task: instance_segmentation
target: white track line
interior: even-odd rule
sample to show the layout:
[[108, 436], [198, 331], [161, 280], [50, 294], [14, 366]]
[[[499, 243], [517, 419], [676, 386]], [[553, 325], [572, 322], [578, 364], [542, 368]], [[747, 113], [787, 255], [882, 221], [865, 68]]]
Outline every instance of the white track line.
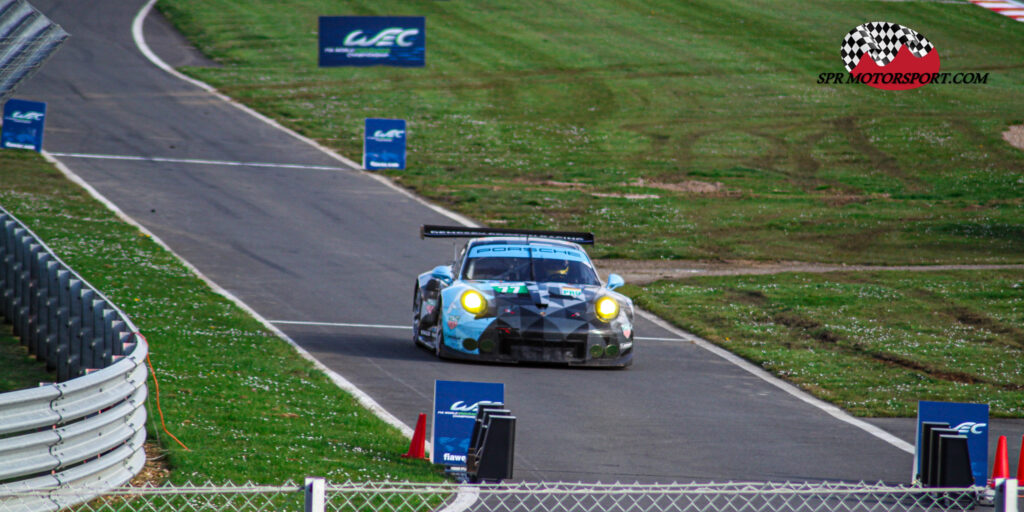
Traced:
[[[270, 323], [277, 325], [323, 326], [326, 327], [342, 327], [365, 328], [388, 329], [407, 330], [412, 328], [408, 325], [371, 324], [353, 323], [319, 322], [304, 321], [269, 320]], [[691, 341], [684, 338], [644, 337], [635, 337], [634, 339], [640, 341]]]
[[[820, 400], [741, 358], [702, 339], [678, 329], [652, 314], [638, 309], [641, 315], [682, 338], [686, 339], [734, 364], [800, 400], [823, 411], [839, 420], [859, 428], [908, 453], [914, 453], [914, 446], [877, 427], [852, 416], [833, 405]], [[296, 138], [313, 146], [358, 172], [359, 165], [324, 146], [287, 128], [259, 113], [219, 93], [209, 85], [182, 74], [165, 63], [150, 50], [144, 39], [142, 31], [143, 21], [157, 0], [149, 0], [136, 16], [132, 26], [133, 37], [141, 52], [158, 67], [215, 95], [270, 125], [282, 130]], [[234, 300], [290, 343], [302, 354], [324, 370], [332, 379], [351, 387], [360, 399], [365, 396], [385, 420], [398, 422], [402, 431], [411, 437], [412, 429], [398, 420], [348, 381], [319, 362], [277, 328], [235, 298]], [[469, 227], [477, 227], [476, 223], [465, 217], [430, 203], [393, 183], [384, 177], [373, 173], [364, 173], [385, 185], [443, 215]], [[211, 283], [196, 270], [197, 274]], [[130, 221], [141, 228], [140, 224]], [[103, 199], [110, 206], [114, 205]]]
[[[147, 234], [173, 254], [213, 289], [239, 306], [292, 346], [300, 355], [326, 374], [338, 387], [350, 393], [366, 408], [387, 423], [395, 427], [408, 438], [413, 438], [413, 429], [401, 421], [354, 384], [322, 363], [283, 332], [238, 298], [212, 281], [195, 267], [141, 225], [132, 219], [67, 168], [49, 156], [67, 175], [82, 186], [121, 217]], [[145, 18], [157, 0], [149, 0], [138, 12], [132, 23], [132, 36], [137, 47], [153, 64], [171, 74], [203, 89], [270, 125], [285, 132], [302, 141], [313, 146], [357, 172], [359, 167], [356, 163], [254, 111], [217, 92], [207, 84], [179, 73], [152, 52], [144, 40], [143, 27]], [[465, 217], [432, 204], [393, 183], [380, 175], [364, 173], [396, 191], [467, 227], [478, 227], [476, 223]], [[444, 508], [444, 512], [463, 512], [478, 501], [478, 491], [472, 488], [460, 488], [455, 501]], [[425, 442], [426, 451], [433, 453], [432, 444], [429, 440]]]
[[874, 425], [853, 416], [834, 405], [823, 401], [813, 396], [791, 384], [776, 377], [759, 366], [755, 365], [739, 356], [695, 335], [681, 330], [675, 327], [651, 313], [637, 308], [639, 314], [659, 326], [738, 366], [742, 369], [800, 400], [823, 411], [841, 421], [858, 428], [888, 443], [901, 450], [911, 454], [915, 453], [915, 447], [911, 444]]
[[358, 172], [379, 182], [397, 192], [456, 222], [468, 227], [480, 227], [477, 223], [462, 215], [445, 209], [426, 200], [395, 184], [384, 176], [374, 173], [366, 172], [361, 170], [361, 165], [329, 148], [282, 125], [277, 122], [221, 93], [208, 84], [182, 74], [163, 61], [148, 47], [143, 34], [143, 27], [145, 18], [155, 4], [157, 0], [149, 0], [140, 10], [133, 21], [132, 28], [132, 34], [136, 45], [146, 58], [159, 68], [210, 93], [269, 125], [278, 129], [311, 146], [316, 148], [332, 158], [342, 163], [353, 172]]
[[178, 163], [205, 165], [236, 166], [311, 170], [340, 171], [346, 171], [348, 168], [333, 166], [324, 166], [297, 164], [269, 163], [261, 162], [245, 162], [214, 160], [135, 156], [70, 153], [59, 153], [55, 152], [50, 154], [55, 157], [125, 161], [141, 161], [145, 162]]
[[[914, 453], [914, 447], [908, 443], [877, 427], [850, 415], [836, 406], [825, 402], [810, 395], [789, 383], [781, 380], [739, 356], [695, 335], [678, 329], [652, 314], [638, 308], [638, 314], [679, 337], [677, 338], [653, 337], [636, 337], [635, 341], [657, 341], [690, 342], [738, 366], [748, 372], [802, 401], [823, 411], [839, 420], [861, 429], [908, 453]], [[404, 325], [347, 323], [302, 321], [270, 320], [272, 324], [285, 325], [393, 329], [406, 330], [412, 327]]]
[[[301, 356], [309, 360], [338, 386], [354, 395], [358, 401], [387, 423], [396, 427], [407, 437], [412, 437], [414, 430], [385, 409], [358, 387], [319, 361], [278, 328], [269, 322], [252, 308], [215, 283], [136, 221], [127, 215], [71, 171], [50, 156], [51, 160], [73, 181], [81, 185], [125, 221], [136, 226], [166, 248], [215, 290], [251, 314], [269, 329], [294, 347]], [[139, 51], [154, 65], [172, 75], [196, 86], [271, 126], [280, 130], [314, 147], [343, 164], [352, 171], [359, 172], [359, 165], [328, 148], [285, 127], [265, 116], [216, 91], [212, 86], [178, 72], [152, 52], [145, 40], [143, 29], [145, 19], [157, 0], [149, 0], [138, 12], [132, 22], [132, 37]], [[479, 226], [469, 219], [429, 203], [392, 183], [384, 177], [370, 173], [362, 173], [413, 199], [465, 226], [474, 227]]]
[[321, 326], [336, 327], [376, 328], [379, 329], [411, 329], [411, 325], [395, 325], [373, 324], [351, 323], [318, 322], [302, 321], [270, 320], [271, 324], [286, 325]]
[[[176, 257], [188, 268], [216, 292], [226, 298], [261, 322], [266, 328], [288, 343], [304, 358], [308, 360], [319, 370], [325, 373], [337, 386], [350, 393], [365, 407], [389, 424], [397, 428], [407, 437], [412, 437], [414, 430], [386, 410], [368, 395], [342, 376], [324, 365], [287, 335], [230, 292], [214, 282], [157, 236], [125, 213], [117, 206], [49, 153], [44, 151], [43, 156], [57, 167], [68, 179], [77, 184], [112, 211], [123, 221], [134, 226]], [[431, 443], [427, 442], [428, 450]]]

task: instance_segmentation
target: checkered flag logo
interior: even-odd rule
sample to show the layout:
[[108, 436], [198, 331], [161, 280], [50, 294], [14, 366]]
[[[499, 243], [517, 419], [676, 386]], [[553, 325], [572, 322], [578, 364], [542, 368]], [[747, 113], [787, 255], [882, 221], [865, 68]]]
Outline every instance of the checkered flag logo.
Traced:
[[877, 65], [884, 67], [894, 60], [900, 48], [906, 45], [913, 55], [919, 58], [924, 57], [934, 49], [933, 45], [919, 33], [909, 28], [894, 23], [884, 22], [871, 22], [859, 26], [849, 32], [844, 38], [841, 50], [841, 56], [847, 71], [852, 72], [864, 54], [868, 52]]

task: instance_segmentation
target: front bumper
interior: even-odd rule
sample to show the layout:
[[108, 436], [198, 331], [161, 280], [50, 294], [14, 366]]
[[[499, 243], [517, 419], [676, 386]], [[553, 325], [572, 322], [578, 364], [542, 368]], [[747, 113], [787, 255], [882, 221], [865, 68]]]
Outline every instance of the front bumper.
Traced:
[[[584, 321], [574, 332], [566, 334], [553, 330], [542, 331], [532, 330], [521, 330], [499, 319], [489, 318], [466, 323], [446, 334], [444, 353], [447, 357], [485, 361], [514, 363], [523, 362], [564, 364], [576, 366], [623, 367], [632, 364], [633, 354], [633, 337], [626, 337], [617, 325], [606, 325], [602, 328], [594, 328]], [[481, 330], [473, 329], [471, 323], [489, 321], [487, 326]]]

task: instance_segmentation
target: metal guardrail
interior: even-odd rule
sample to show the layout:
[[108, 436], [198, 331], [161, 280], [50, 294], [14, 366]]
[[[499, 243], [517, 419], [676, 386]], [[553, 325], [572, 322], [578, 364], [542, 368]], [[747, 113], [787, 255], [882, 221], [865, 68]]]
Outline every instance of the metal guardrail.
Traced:
[[30, 76], [55, 52], [68, 36], [67, 32], [40, 13], [24, 0], [0, 0], [0, 105], [7, 99], [17, 84]]
[[[59, 382], [0, 395], [0, 510], [51, 511], [89, 498], [126, 483], [144, 467], [147, 343], [126, 315], [59, 259], [35, 234], [0, 206], [0, 318], [12, 324], [14, 333], [32, 354], [57, 373]], [[80, 488], [91, 490], [68, 498], [60, 492]], [[6, 496], [16, 491], [30, 491], [29, 495]]]

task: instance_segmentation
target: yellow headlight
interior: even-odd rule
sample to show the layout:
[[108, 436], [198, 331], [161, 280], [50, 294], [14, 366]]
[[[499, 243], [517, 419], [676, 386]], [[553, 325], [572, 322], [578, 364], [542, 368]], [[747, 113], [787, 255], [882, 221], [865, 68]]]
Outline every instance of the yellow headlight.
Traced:
[[480, 293], [474, 290], [466, 290], [461, 297], [461, 304], [465, 311], [475, 315], [483, 312], [487, 306], [486, 301]]
[[619, 315], [619, 306], [616, 300], [610, 297], [602, 297], [596, 302], [595, 307], [597, 317], [606, 322], [613, 320]]

